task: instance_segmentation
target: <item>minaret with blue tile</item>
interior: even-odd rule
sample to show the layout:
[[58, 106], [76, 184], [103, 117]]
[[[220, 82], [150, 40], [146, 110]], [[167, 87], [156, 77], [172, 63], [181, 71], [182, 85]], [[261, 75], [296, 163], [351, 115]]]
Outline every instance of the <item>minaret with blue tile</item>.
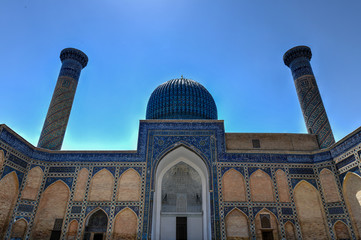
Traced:
[[284, 63], [291, 69], [301, 107], [306, 125], [309, 134], [315, 134], [317, 135], [320, 148], [326, 148], [335, 143], [334, 137], [332, 131], [321, 97], [310, 63], [312, 55], [311, 49], [306, 46], [297, 46], [287, 51], [283, 57]]
[[38, 147], [53, 150], [60, 150], [62, 145], [71, 110], [77, 86], [81, 71], [87, 64], [88, 58], [82, 51], [72, 48], [67, 48], [61, 51], [60, 58], [62, 62], [62, 66], [53, 95], [44, 124], [38, 144]]

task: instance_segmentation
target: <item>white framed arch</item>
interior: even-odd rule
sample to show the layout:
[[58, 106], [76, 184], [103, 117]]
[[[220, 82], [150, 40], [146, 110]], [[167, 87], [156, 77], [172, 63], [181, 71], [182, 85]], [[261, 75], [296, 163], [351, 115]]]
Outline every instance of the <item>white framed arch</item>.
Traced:
[[159, 163], [155, 172], [153, 197], [154, 201], [153, 207], [152, 230], [152, 239], [157, 240], [161, 240], [161, 204], [162, 200], [161, 196], [162, 192], [162, 182], [163, 178], [167, 171], [177, 164], [181, 162], [187, 164], [195, 170], [199, 175], [201, 179], [202, 189], [202, 239], [206, 240], [211, 239], [211, 228], [210, 205], [209, 173], [206, 165], [202, 159], [198, 155], [192, 151], [182, 146], [171, 151], [161, 159]]

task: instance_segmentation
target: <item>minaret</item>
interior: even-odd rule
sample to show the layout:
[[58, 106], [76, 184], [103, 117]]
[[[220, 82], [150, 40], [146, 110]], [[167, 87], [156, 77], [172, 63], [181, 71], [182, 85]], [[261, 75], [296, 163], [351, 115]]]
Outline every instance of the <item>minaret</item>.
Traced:
[[57, 82], [45, 121], [38, 144], [38, 147], [53, 150], [60, 150], [62, 145], [71, 110], [77, 86], [81, 71], [87, 64], [88, 58], [82, 51], [72, 48], [67, 48], [61, 51], [60, 58], [62, 62], [62, 65]]
[[287, 51], [283, 57], [284, 62], [291, 70], [296, 88], [296, 89], [301, 107], [306, 125], [309, 134], [315, 134], [317, 135], [320, 148], [326, 148], [335, 143], [334, 137], [331, 128], [323, 103], [319, 91], [312, 69], [310, 64], [310, 60], [312, 56], [311, 49], [306, 46], [297, 46]]

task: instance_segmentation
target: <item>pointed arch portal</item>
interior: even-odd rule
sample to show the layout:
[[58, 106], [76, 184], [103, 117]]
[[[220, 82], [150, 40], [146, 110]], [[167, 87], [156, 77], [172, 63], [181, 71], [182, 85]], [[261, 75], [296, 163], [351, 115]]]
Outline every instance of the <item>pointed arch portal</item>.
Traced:
[[108, 222], [108, 218], [106, 214], [102, 209], [98, 209], [98, 210], [92, 213], [87, 219], [85, 227], [84, 240], [103, 240], [106, 238], [106, 234]]
[[170, 240], [186, 239], [188, 240], [211, 239], [210, 203], [209, 184], [209, 174], [205, 162], [196, 154], [190, 150], [184, 147], [178, 147], [161, 159], [156, 170], [154, 187], [155, 185], [153, 212], [152, 239], [161, 240], [165, 239]]

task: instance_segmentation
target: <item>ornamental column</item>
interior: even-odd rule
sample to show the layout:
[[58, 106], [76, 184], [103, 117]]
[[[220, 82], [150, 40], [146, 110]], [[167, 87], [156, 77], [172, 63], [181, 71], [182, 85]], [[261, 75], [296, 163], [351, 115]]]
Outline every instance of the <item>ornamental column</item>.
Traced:
[[335, 143], [334, 137], [332, 131], [318, 88], [310, 63], [310, 60], [312, 56], [311, 49], [306, 46], [297, 46], [287, 51], [283, 57], [284, 62], [291, 70], [296, 88], [307, 129], [309, 134], [315, 134], [317, 135], [320, 148], [326, 148]]
[[81, 70], [87, 65], [88, 58], [82, 51], [72, 48], [66, 48], [61, 51], [60, 58], [62, 62], [62, 65], [57, 82], [45, 121], [38, 144], [38, 147], [53, 150], [60, 150], [62, 145], [72, 106]]

